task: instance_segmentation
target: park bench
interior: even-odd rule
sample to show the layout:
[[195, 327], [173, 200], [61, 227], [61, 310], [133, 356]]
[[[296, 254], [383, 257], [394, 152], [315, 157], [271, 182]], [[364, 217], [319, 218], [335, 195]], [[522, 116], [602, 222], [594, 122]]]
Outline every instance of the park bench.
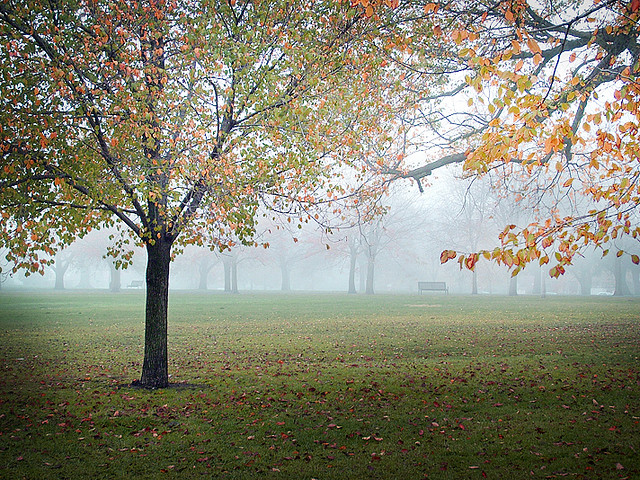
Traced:
[[128, 288], [141, 288], [144, 286], [144, 282], [140, 280], [132, 280], [127, 287]]
[[418, 290], [420, 294], [424, 291], [445, 291], [448, 295], [448, 288], [445, 282], [424, 282], [418, 281]]

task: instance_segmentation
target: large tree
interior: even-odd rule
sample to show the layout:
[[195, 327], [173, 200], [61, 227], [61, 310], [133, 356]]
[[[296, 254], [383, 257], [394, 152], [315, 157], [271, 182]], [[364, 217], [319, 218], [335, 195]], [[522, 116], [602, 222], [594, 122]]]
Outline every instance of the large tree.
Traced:
[[[151, 388], [168, 386], [167, 319], [169, 267], [175, 249], [190, 243], [223, 246], [227, 237], [251, 243], [257, 209], [261, 202], [274, 210], [291, 214], [306, 213], [321, 201], [349, 194], [338, 177], [360, 184], [364, 173], [358, 160], [358, 139], [370, 132], [383, 133], [385, 88], [371, 88], [383, 72], [384, 22], [367, 16], [368, 9], [338, 1], [302, 2], [260, 1], [74, 0], [62, 3], [31, 0], [0, 2], [0, 160], [0, 203], [3, 219], [0, 239], [15, 267], [38, 271], [55, 251], [96, 227], [113, 227], [130, 232], [133, 242], [143, 245], [147, 252], [145, 350], [140, 385]], [[128, 236], [121, 243], [114, 251], [128, 251]]]

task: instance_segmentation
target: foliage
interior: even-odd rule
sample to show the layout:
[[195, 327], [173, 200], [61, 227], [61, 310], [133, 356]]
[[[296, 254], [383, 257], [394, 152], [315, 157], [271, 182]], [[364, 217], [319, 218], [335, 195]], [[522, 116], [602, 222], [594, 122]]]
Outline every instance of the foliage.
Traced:
[[223, 478], [343, 478], [346, 470], [351, 478], [409, 478], [428, 477], [469, 478], [573, 476], [588, 479], [635, 478], [639, 473], [637, 425], [640, 414], [637, 302], [606, 297], [548, 298], [397, 296], [364, 297], [325, 295], [286, 296], [178, 294], [172, 301], [172, 387], [151, 392], [127, 385], [131, 371], [140, 371], [142, 294], [12, 294], [0, 296], [0, 322], [3, 381], [0, 387], [0, 476], [58, 478], [121, 476], [148, 478], [208, 475]]
[[[525, 227], [508, 224], [501, 236], [502, 246], [494, 250], [460, 254], [454, 251], [443, 251], [442, 262], [458, 257], [459, 265], [472, 269], [481, 256], [507, 265], [516, 275], [527, 263], [551, 264], [551, 276], [559, 276], [586, 244], [600, 246], [606, 254], [623, 235], [638, 239], [637, 210], [639, 199], [638, 147], [640, 50], [638, 42], [640, 3], [636, 1], [553, 2], [499, 1], [485, 2], [431, 2], [423, 7], [434, 25], [433, 35], [414, 34], [393, 59], [424, 74], [410, 78], [413, 90], [424, 88], [439, 71], [447, 80], [440, 89], [425, 89], [413, 120], [415, 128], [433, 131], [424, 144], [438, 147], [441, 157], [407, 170], [388, 170], [396, 175], [418, 180], [447, 164], [463, 162], [466, 174], [494, 176], [498, 190], [528, 200], [539, 220]], [[424, 67], [424, 59], [441, 56], [441, 61]], [[572, 206], [569, 212], [561, 211], [561, 201]], [[633, 263], [639, 263], [639, 256], [632, 254]]]
[[[360, 58], [368, 55], [363, 40], [372, 30], [357, 11], [337, 2], [323, 2], [311, 7], [270, 2], [213, 2], [209, 3], [143, 2], [132, 8], [129, 3], [77, 1], [61, 10], [41, 2], [4, 3], [0, 10], [2, 32], [2, 169], [3, 243], [11, 247], [11, 258], [17, 266], [40, 271], [42, 258], [38, 250], [48, 254], [94, 227], [106, 225], [128, 227], [139, 242], [148, 243], [160, 239], [223, 245], [231, 233], [241, 240], [250, 241], [258, 200], [270, 198], [271, 207], [289, 211], [309, 208], [320, 194], [337, 195], [347, 193], [336, 183], [338, 156], [354, 157], [346, 151], [370, 120], [350, 118], [352, 111], [365, 111], [378, 95], [365, 95], [367, 84], [354, 81], [354, 72], [361, 76]], [[358, 56], [347, 54], [357, 45]]]

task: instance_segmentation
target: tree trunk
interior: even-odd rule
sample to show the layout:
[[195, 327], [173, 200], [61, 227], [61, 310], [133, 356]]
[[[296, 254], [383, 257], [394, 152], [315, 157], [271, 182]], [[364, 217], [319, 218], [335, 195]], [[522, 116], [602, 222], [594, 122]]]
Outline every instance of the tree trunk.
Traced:
[[208, 259], [204, 259], [198, 266], [199, 272], [199, 279], [198, 290], [208, 290], [208, 277], [213, 265]]
[[350, 261], [349, 276], [348, 293], [353, 294], [357, 293], [355, 282], [355, 277], [357, 262], [357, 252], [354, 248], [350, 247]]
[[55, 281], [54, 290], [65, 290], [64, 279], [67, 270], [69, 266], [69, 262], [60, 262], [60, 264], [57, 264], [54, 269], [55, 275]]
[[365, 293], [370, 295], [374, 295], [374, 285], [375, 263], [375, 257], [369, 256], [367, 263], [367, 271], [366, 282]]
[[517, 296], [517, 292], [518, 288], [517, 283], [517, 276], [513, 276], [510, 280], [509, 287], [509, 296]]
[[77, 288], [82, 289], [89, 289], [93, 288], [92, 285], [92, 276], [93, 272], [90, 269], [88, 265], [83, 264], [80, 269], [80, 279]]
[[630, 295], [630, 291], [625, 278], [626, 274], [626, 269], [622, 262], [621, 256], [615, 259], [614, 268], [615, 288], [613, 296], [626, 296]]
[[542, 295], [542, 283], [543, 269], [541, 268], [537, 268], [534, 273], [533, 278], [532, 294], [537, 295]]
[[580, 285], [580, 291], [581, 295], [586, 296], [591, 295], [593, 280], [591, 272], [581, 271], [583, 272], [578, 272], [578, 278]]
[[238, 292], [238, 283], [237, 266], [237, 262], [236, 257], [232, 257], [231, 268], [231, 293], [237, 294]]
[[159, 238], [153, 245], [147, 244], [147, 252], [148, 260], [146, 274], [146, 308], [145, 331], [145, 347], [143, 368], [140, 385], [146, 388], [163, 388], [168, 386], [167, 314], [168, 307], [169, 272], [171, 256], [171, 243]]
[[110, 282], [109, 287], [110, 291], [115, 293], [120, 291], [121, 287], [121, 271], [115, 267], [112, 261], [110, 264]]
[[633, 266], [635, 267], [632, 267], [631, 273], [634, 291], [633, 294], [636, 296], [640, 295], [640, 270], [637, 266]]
[[477, 295], [478, 293], [478, 278], [477, 271], [475, 268], [472, 272], [472, 295]]
[[224, 291], [227, 292], [231, 292], [231, 267], [226, 257], [223, 257], [224, 275]]
[[281, 290], [287, 292], [291, 290], [290, 281], [290, 274], [288, 266], [286, 262], [287, 261], [281, 261], [280, 265], [281, 271]]
[[367, 270], [366, 265], [366, 260], [364, 255], [361, 255], [360, 258], [359, 279], [359, 288], [360, 292], [365, 291], [366, 285], [366, 274]]

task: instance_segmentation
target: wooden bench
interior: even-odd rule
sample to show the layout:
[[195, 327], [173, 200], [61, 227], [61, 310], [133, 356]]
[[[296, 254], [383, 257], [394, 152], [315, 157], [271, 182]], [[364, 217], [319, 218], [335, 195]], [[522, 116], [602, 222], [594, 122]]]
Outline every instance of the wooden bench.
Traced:
[[424, 291], [445, 291], [448, 295], [448, 288], [445, 282], [418, 282], [418, 290], [420, 294]]
[[144, 286], [144, 282], [139, 280], [132, 280], [127, 287], [128, 288], [141, 288]]

